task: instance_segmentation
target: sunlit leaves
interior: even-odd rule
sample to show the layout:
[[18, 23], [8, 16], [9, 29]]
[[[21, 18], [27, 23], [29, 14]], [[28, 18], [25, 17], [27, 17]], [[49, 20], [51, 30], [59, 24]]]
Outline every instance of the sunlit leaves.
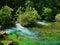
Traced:
[[60, 22], [60, 14], [58, 14], [55, 16], [55, 20], [58, 22]]
[[11, 7], [5, 6], [1, 8], [3, 9], [0, 10], [0, 24], [5, 24], [10, 22], [12, 18], [11, 10], [12, 11], [14, 10], [10, 8]]
[[52, 9], [50, 8], [44, 7], [43, 9], [42, 16], [43, 16], [45, 20], [50, 20], [52, 17]]
[[[23, 25], [27, 25], [33, 23], [31, 22], [35, 22], [35, 20], [36, 20], [41, 17], [39, 16], [37, 10], [36, 12], [35, 8], [30, 7], [26, 7], [25, 11], [22, 11], [20, 10], [18, 15], [17, 13], [18, 17], [18, 22], [19, 22]], [[19, 13], [22, 12], [24, 13]]]

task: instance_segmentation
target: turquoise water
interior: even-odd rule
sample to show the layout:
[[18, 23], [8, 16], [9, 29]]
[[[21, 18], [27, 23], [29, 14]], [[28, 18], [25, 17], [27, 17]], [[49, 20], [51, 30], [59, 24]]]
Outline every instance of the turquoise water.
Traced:
[[5, 29], [5, 32], [10, 35], [12, 34], [16, 34], [17, 33], [23, 36], [31, 38], [35, 38], [36, 37], [36, 33], [22, 26], [18, 23], [16, 23], [16, 27], [13, 27], [9, 29]]

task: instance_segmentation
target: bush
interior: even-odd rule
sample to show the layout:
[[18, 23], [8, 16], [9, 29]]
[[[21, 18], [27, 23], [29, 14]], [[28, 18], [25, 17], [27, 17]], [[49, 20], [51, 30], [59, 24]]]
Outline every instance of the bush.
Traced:
[[10, 22], [12, 18], [11, 10], [12, 11], [14, 10], [10, 8], [11, 7], [5, 6], [1, 8], [3, 9], [0, 10], [0, 25], [2, 25], [10, 23]]
[[52, 18], [52, 9], [50, 8], [44, 7], [43, 10], [42, 14], [42, 18], [43, 18], [48, 21], [50, 21]]
[[55, 16], [55, 20], [58, 22], [60, 22], [60, 14], [58, 14]]
[[19, 7], [17, 11], [18, 18], [18, 22], [24, 26], [26, 26], [30, 24], [32, 24], [38, 19], [40, 19], [40, 15], [39, 17], [37, 10], [36, 12], [35, 8], [30, 7], [26, 7], [26, 9]]

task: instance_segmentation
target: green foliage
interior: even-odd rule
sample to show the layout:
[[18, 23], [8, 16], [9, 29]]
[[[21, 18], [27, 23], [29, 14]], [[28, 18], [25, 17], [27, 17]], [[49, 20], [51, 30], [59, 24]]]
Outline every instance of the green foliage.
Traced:
[[[27, 38], [26, 38], [22, 36], [18, 36], [18, 38], [16, 34], [12, 34], [14, 35], [9, 35], [8, 38], [18, 43], [18, 45], [36, 45], [37, 44], [34, 40]], [[11, 39], [11, 37], [12, 37], [12, 38]]]
[[58, 22], [60, 22], [60, 14], [58, 14], [55, 16], [55, 20]]
[[44, 7], [43, 10], [42, 14], [42, 18], [44, 18], [44, 19], [49, 21], [50, 20], [52, 19], [52, 10], [53, 9]]
[[[35, 8], [30, 7], [26, 7], [25, 11], [24, 12], [23, 8], [19, 7], [21, 8], [18, 8], [17, 12], [18, 18], [18, 22], [24, 26], [28, 25], [29, 24], [33, 23], [38, 19], [40, 19], [40, 15], [39, 17], [37, 10], [36, 12]], [[22, 12], [21, 10], [22, 8]]]
[[12, 17], [11, 11], [13, 11], [13, 9], [9, 8], [11, 7], [6, 6], [2, 7], [2, 9], [0, 11], [0, 24], [7, 24], [11, 21]]
[[[58, 13], [60, 13], [59, 9], [60, 11], [60, 0], [3, 0], [5, 1], [1, 0], [0, 1], [0, 5], [1, 3], [0, 8], [5, 5], [9, 5], [10, 7], [14, 9], [14, 15], [16, 11], [19, 6], [25, 7], [30, 6], [34, 7], [38, 12], [40, 16], [41, 14], [42, 16], [42, 11], [43, 7], [48, 7], [52, 9], [53, 10], [52, 17], [53, 15], [52, 19], [54, 19], [55, 15]], [[50, 21], [51, 19], [48, 17], [45, 18], [45, 19]], [[44, 19], [44, 17], [41, 18]]]
[[25, 6], [33, 6], [34, 5], [33, 2], [34, 1], [28, 0], [25, 1]]

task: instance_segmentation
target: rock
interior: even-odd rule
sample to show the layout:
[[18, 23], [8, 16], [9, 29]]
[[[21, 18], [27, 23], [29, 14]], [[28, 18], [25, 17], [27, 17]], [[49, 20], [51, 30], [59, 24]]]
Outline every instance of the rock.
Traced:
[[2, 31], [0, 33], [0, 39], [5, 39], [6, 35], [7, 36], [6, 32]]
[[18, 45], [16, 42], [10, 41], [9, 41], [7, 45]]
[[13, 45], [13, 42], [11, 41], [9, 41], [7, 45]]
[[2, 35], [7, 35], [6, 32], [2, 31], [0, 33]]

